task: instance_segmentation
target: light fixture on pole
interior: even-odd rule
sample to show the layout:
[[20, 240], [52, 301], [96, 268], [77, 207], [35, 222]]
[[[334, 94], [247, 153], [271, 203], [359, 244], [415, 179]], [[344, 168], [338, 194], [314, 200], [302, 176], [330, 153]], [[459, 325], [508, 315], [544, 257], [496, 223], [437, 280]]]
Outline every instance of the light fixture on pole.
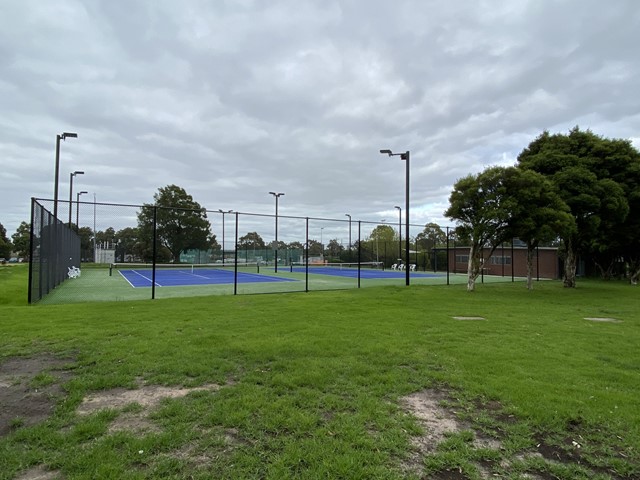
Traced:
[[217, 209], [222, 215], [222, 262], [224, 267], [225, 259], [225, 214], [228, 213], [232, 213], [233, 211], [234, 210], [229, 210], [225, 211], [221, 209]]
[[351, 226], [352, 218], [350, 214], [345, 214], [349, 219], [349, 244], [348, 246], [350, 251], [351, 247], [351, 240], [352, 242], [351, 233]]
[[76, 230], [78, 233], [79, 229], [79, 199], [81, 195], [89, 193], [86, 191], [81, 191], [76, 194]]
[[275, 273], [277, 273], [278, 263], [278, 201], [279, 197], [285, 195], [284, 193], [268, 192], [275, 197], [275, 263], [274, 261], [275, 267]]
[[60, 144], [60, 140], [64, 140], [67, 138], [76, 138], [78, 137], [77, 133], [65, 132], [56, 136], [56, 146], [55, 167], [54, 190], [54, 219], [57, 219], [58, 205], [58, 197], [59, 175]]
[[402, 210], [400, 206], [394, 206], [395, 209], [398, 209], [399, 213], [399, 257], [397, 258], [401, 259], [402, 257], [402, 252], [401, 254], [402, 246], [402, 238], [401, 223], [402, 219], [401, 218], [402, 214]]
[[[410, 187], [410, 150], [403, 153], [394, 153], [390, 150], [384, 149], [379, 151], [382, 154], [386, 154], [390, 156], [400, 156], [400, 158], [406, 162], [405, 198], [405, 255], [407, 264], [409, 263], [410, 253], [409, 248], [410, 244], [409, 235], [409, 219]], [[406, 285], [410, 285], [409, 268], [405, 268], [406, 276]]]
[[72, 199], [73, 183], [73, 179], [76, 175], [80, 175], [84, 174], [84, 171], [77, 171], [70, 173], [70, 180], [69, 201], [69, 228], [71, 228], [72, 216]]
[[323, 231], [325, 227], [322, 227], [320, 228], [321, 232], [321, 240], [320, 245], [321, 243], [321, 255], [323, 262], [324, 260], [324, 252], [323, 235]]

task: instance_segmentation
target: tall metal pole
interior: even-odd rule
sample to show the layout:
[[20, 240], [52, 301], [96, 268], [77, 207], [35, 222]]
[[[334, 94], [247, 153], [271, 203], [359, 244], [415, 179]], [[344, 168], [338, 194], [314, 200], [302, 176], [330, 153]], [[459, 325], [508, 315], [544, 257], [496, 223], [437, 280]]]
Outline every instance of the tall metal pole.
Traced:
[[[400, 206], [396, 206], [393, 208], [398, 209], [399, 213], [399, 259], [403, 258], [401, 253], [402, 251], [402, 230], [401, 225], [402, 217], [401, 219], [402, 214], [402, 210]], [[407, 265], [409, 262], [407, 258], [407, 260]]]
[[55, 219], [57, 219], [58, 207], [58, 197], [59, 175], [60, 146], [60, 140], [64, 140], [67, 138], [76, 138], [78, 137], [77, 133], [67, 132], [63, 132], [62, 134], [56, 135], [56, 144], [55, 167], [54, 192], [54, 210], [53, 214]]
[[71, 173], [70, 174], [70, 181], [69, 202], [69, 219], [68, 224], [70, 229], [71, 228], [72, 216], [72, 205], [73, 205], [72, 201], [73, 183], [73, 179], [76, 175], [80, 175], [85, 173], [82, 171], [75, 171]]
[[77, 193], [76, 210], [76, 232], [79, 232], [79, 199], [82, 194], [85, 194], [89, 192], [85, 191], [82, 191]]
[[58, 201], [58, 196], [59, 174], [59, 168], [60, 146], [60, 141], [63, 137], [60, 135], [56, 135], [55, 173], [54, 182], [54, 210], [53, 214], [55, 219], [57, 219]]
[[96, 194], [94, 191], [93, 198], [94, 196], [93, 207], [93, 242], [94, 258], [94, 262], [97, 262], [97, 249], [96, 240], [97, 242], [96, 235]]
[[406, 177], [405, 200], [405, 243], [406, 241], [405, 251], [407, 264], [405, 269], [406, 277], [406, 286], [410, 286], [410, 276], [409, 274], [410, 270], [408, 266], [410, 251], [409, 224], [410, 185], [410, 152], [406, 151], [404, 155], [401, 155], [401, 159], [406, 160]]
[[278, 263], [278, 197], [285, 195], [284, 193], [268, 192], [275, 197], [275, 263], [274, 261], [275, 267], [275, 273], [277, 273]]
[[217, 210], [222, 214], [222, 263], [224, 267], [225, 259], [225, 214], [227, 213], [231, 213], [234, 211], [232, 210], [223, 211], [222, 209]]
[[349, 219], [349, 242], [348, 247], [350, 251], [351, 249], [352, 241], [351, 230], [351, 226], [352, 218], [350, 214], [345, 214]]
[[[409, 230], [410, 218], [409, 214], [410, 192], [410, 150], [403, 153], [394, 153], [390, 150], [384, 149], [379, 151], [382, 154], [386, 154], [390, 156], [400, 156], [400, 158], [406, 162], [405, 200], [405, 254], [407, 263], [409, 262], [410, 248]], [[406, 285], [410, 286], [409, 268], [406, 268]]]
[[75, 172], [71, 172], [73, 173], [70, 173], [70, 177], [69, 198], [69, 207], [68, 224], [69, 228], [71, 228], [72, 218], [72, 204], [73, 206], [72, 199], [73, 183], [73, 179], [75, 175]]

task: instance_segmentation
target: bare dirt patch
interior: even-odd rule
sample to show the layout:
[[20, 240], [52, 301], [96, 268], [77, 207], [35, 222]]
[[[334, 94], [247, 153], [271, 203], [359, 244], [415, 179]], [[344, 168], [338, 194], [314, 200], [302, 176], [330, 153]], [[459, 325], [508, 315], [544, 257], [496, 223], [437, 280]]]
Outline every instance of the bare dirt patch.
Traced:
[[58, 471], [51, 470], [47, 470], [41, 466], [36, 466], [24, 472], [14, 480], [52, 480], [60, 478]]
[[143, 385], [139, 388], [133, 390], [121, 388], [112, 389], [91, 394], [84, 398], [76, 411], [81, 415], [88, 415], [103, 409], [116, 409], [120, 410], [130, 405], [137, 405], [142, 408], [137, 411], [124, 411], [112, 422], [109, 428], [109, 432], [126, 431], [138, 435], [144, 435], [151, 432], [158, 432], [159, 430], [148, 418], [149, 411], [158, 406], [164, 398], [181, 398], [195, 391], [218, 391], [221, 385], [213, 384], [208, 384], [198, 387], [191, 388], [158, 386], [154, 385]]
[[411, 443], [423, 454], [435, 451], [437, 445], [445, 439], [446, 434], [461, 431], [463, 427], [453, 414], [440, 405], [448, 397], [446, 393], [435, 390], [425, 390], [402, 398], [402, 403], [419, 421], [424, 430], [424, 434], [413, 438]]
[[[449, 399], [448, 392], [439, 390], [424, 390], [402, 398], [401, 403], [405, 409], [418, 419], [424, 431], [423, 435], [412, 437], [412, 443], [414, 450], [410, 455], [408, 460], [403, 467], [408, 471], [420, 474], [422, 466], [422, 457], [434, 453], [441, 442], [445, 440], [448, 434], [469, 430], [471, 426], [458, 419], [454, 412], [444, 407], [442, 403]], [[483, 448], [499, 450], [502, 446], [498, 440], [482, 436], [476, 434], [472, 443], [475, 448]], [[462, 473], [455, 469], [453, 470], [440, 472], [432, 478], [445, 479], [467, 478]], [[486, 471], [482, 466], [478, 465], [479, 471]], [[490, 478], [488, 471], [486, 478]]]
[[77, 411], [82, 415], [89, 414], [104, 409], [115, 409], [122, 408], [131, 404], [137, 404], [145, 408], [152, 408], [156, 406], [165, 398], [180, 398], [185, 396], [194, 391], [216, 391], [221, 387], [216, 384], [210, 384], [199, 387], [191, 388], [146, 385], [134, 390], [119, 388], [104, 391], [88, 395], [82, 402]]
[[65, 394], [62, 385], [71, 378], [72, 374], [67, 368], [74, 360], [58, 358], [51, 354], [42, 354], [34, 357], [15, 357], [5, 360], [0, 366], [0, 431], [0, 436], [6, 435], [16, 428], [34, 425], [44, 420], [51, 415], [57, 400]]

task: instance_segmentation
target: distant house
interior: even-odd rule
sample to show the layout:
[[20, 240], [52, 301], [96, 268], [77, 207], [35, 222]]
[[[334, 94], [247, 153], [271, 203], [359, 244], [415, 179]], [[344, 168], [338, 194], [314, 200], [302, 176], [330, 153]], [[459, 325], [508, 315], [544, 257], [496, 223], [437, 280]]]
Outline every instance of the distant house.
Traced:
[[[525, 277], [527, 273], [527, 265], [526, 261], [527, 251], [526, 247], [505, 245], [504, 247], [499, 247], [489, 256], [489, 248], [483, 249], [483, 273], [489, 275], [504, 276]], [[561, 264], [556, 247], [540, 247], [534, 252], [533, 265], [533, 276], [538, 278], [557, 279], [561, 278], [562, 274]], [[448, 260], [449, 264], [449, 271], [453, 273], [467, 273], [470, 247], [466, 246], [457, 246], [449, 248]]]

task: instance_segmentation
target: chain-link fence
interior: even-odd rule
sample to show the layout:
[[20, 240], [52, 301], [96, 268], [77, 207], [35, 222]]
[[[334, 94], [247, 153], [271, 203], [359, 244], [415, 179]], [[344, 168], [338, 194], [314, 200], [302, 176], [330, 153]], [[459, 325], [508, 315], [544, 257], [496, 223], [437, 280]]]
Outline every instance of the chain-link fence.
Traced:
[[[457, 244], [451, 228], [410, 224], [409, 259], [406, 254], [405, 224], [386, 222], [260, 214], [217, 210], [168, 208], [158, 206], [58, 201], [59, 217], [69, 221], [53, 220], [53, 200], [34, 199], [32, 211], [32, 260], [29, 291], [29, 302], [62, 303], [93, 301], [114, 301], [204, 295], [288, 292], [356, 288], [374, 285], [404, 285], [409, 271], [410, 284], [436, 284], [465, 283], [469, 248]], [[518, 259], [512, 243], [508, 254], [493, 254], [482, 271], [498, 280], [512, 280], [527, 273], [525, 259]], [[555, 271], [545, 276], [558, 276]]]

